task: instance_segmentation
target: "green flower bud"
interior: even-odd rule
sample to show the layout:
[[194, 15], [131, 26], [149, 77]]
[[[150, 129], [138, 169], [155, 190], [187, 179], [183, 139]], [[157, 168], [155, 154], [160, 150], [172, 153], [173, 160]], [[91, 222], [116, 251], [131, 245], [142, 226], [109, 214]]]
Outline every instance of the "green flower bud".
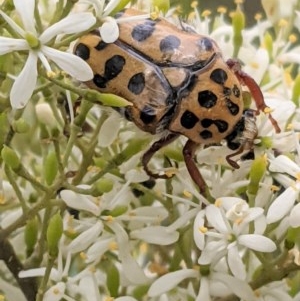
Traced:
[[238, 53], [241, 46], [242, 46], [243, 42], [242, 30], [244, 29], [245, 25], [245, 18], [244, 14], [239, 7], [238, 7], [236, 11], [233, 13], [232, 22], [233, 31], [234, 35], [233, 36], [234, 52], [233, 57], [238, 57]]
[[259, 187], [259, 184], [261, 180], [265, 173], [267, 164], [266, 157], [264, 156], [262, 156], [255, 159], [252, 164], [250, 172], [250, 182], [248, 186], [248, 193], [252, 195], [256, 195]]
[[2, 150], [1, 152], [1, 156], [3, 160], [5, 163], [6, 164], [15, 171], [19, 169], [21, 166], [20, 160], [18, 156], [14, 150], [9, 147], [5, 145], [4, 145]]
[[12, 125], [13, 128], [16, 133], [25, 133], [29, 131], [30, 127], [28, 123], [22, 118], [19, 119], [14, 121]]
[[115, 217], [119, 216], [125, 213], [128, 209], [128, 207], [126, 206], [118, 206], [116, 207], [112, 210], [106, 210], [102, 212], [102, 215], [105, 215]]
[[27, 221], [25, 228], [24, 237], [26, 248], [27, 255], [30, 256], [32, 253], [36, 244], [38, 236], [38, 230], [39, 226], [37, 217]]
[[88, 100], [95, 103], [95, 102], [102, 105], [112, 107], [124, 107], [132, 105], [133, 104], [129, 102], [123, 98], [119, 96], [113, 94], [105, 93], [100, 93], [96, 91], [92, 90], [87, 90], [84, 97]]
[[268, 30], [264, 36], [264, 45], [268, 52], [270, 58], [271, 56], [272, 58], [273, 48], [273, 39], [270, 33], [269, 34]]
[[62, 219], [59, 213], [55, 213], [57, 214], [53, 215], [49, 222], [48, 228], [47, 230], [47, 234], [48, 252], [50, 256], [56, 257], [58, 254], [58, 244], [63, 232], [63, 224]]
[[44, 174], [45, 182], [48, 184], [46, 185], [51, 185], [56, 177], [58, 170], [58, 163], [56, 155], [56, 153], [52, 151], [50, 152], [49, 152], [45, 160], [44, 165]]
[[119, 288], [120, 284], [120, 277], [119, 272], [115, 265], [113, 264], [107, 264], [107, 265], [105, 268], [107, 275], [106, 280], [107, 278], [107, 287], [110, 293], [110, 296], [113, 297], [117, 297], [118, 295]]
[[92, 195], [103, 195], [101, 194], [106, 193], [112, 190], [113, 186], [113, 181], [109, 179], [103, 178], [102, 178], [96, 182], [93, 186], [93, 192], [95, 192], [96, 193]]

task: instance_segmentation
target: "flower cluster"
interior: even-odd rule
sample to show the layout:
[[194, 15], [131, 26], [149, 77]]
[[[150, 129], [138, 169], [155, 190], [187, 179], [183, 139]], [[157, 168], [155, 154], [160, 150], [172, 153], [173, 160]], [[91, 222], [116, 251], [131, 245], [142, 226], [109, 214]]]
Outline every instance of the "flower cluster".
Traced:
[[[168, 5], [169, 1], [135, 1], [135, 8], [143, 11], [142, 15], [118, 19], [113, 16], [126, 6], [132, 5], [126, 0], [81, 0], [77, 1], [39, 0], [0, 1], [0, 143], [2, 169], [0, 175], [0, 300], [41, 301], [80, 300], [103, 301], [167, 301], [176, 300], [221, 301], [237, 300], [244, 301], [300, 301], [299, 279], [300, 275], [300, 207], [299, 203], [300, 183], [299, 103], [300, 99], [299, 50], [297, 40], [300, 30], [300, 2], [295, 0], [285, 1], [273, 0], [261, 1], [266, 17], [255, 15], [255, 25], [245, 28], [242, 1], [236, 1], [236, 9], [229, 14], [224, 6], [212, 12], [202, 11], [193, 1], [184, 23], [179, 15], [182, 9]], [[200, 194], [190, 178], [182, 156], [182, 148], [187, 138], [181, 137], [150, 161], [152, 169], [175, 175], [167, 180], [150, 178], [141, 167], [140, 158], [153, 139], [122, 118], [116, 110], [92, 104], [97, 101], [108, 106], [125, 106], [128, 102], [110, 94], [104, 95], [77, 83], [91, 80], [93, 72], [87, 63], [72, 53], [77, 38], [92, 30], [98, 30], [105, 43], [114, 43], [119, 37], [119, 22], [130, 22], [155, 16], [166, 18], [180, 27], [212, 37], [221, 49], [225, 60], [235, 56], [244, 63], [243, 70], [252, 76], [261, 87], [265, 100], [282, 131], [276, 134], [267, 116], [264, 112], [257, 116], [258, 135], [254, 142], [254, 160], [238, 160], [239, 169], [232, 169], [223, 159], [231, 152], [224, 143], [203, 148], [196, 153], [196, 163], [208, 186], [209, 198]]]

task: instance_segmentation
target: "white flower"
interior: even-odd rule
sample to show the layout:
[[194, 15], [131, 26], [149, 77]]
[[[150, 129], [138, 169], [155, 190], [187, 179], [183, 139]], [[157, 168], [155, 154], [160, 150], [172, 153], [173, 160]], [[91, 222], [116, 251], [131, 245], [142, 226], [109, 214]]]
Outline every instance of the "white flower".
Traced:
[[[201, 210], [196, 218], [197, 226], [194, 227], [194, 237], [197, 246], [201, 248], [202, 252], [197, 263], [205, 265], [216, 263], [222, 258], [226, 257], [228, 266], [235, 277], [241, 279], [245, 279], [246, 275], [246, 270], [242, 260], [243, 252], [246, 248], [262, 252], [273, 252], [276, 248], [275, 243], [265, 236], [258, 234], [247, 234], [249, 222], [254, 221], [262, 215], [263, 211], [261, 208], [247, 208], [245, 202], [243, 205], [234, 198], [224, 198], [228, 203], [233, 202], [235, 208], [232, 208], [227, 211], [228, 219], [223, 208], [212, 205], [207, 206], [205, 210], [205, 215]], [[204, 226], [204, 219], [207, 219], [210, 230]], [[220, 199], [216, 202], [222, 202]], [[256, 232], [262, 232], [260, 229]]]
[[289, 186], [273, 201], [268, 210], [267, 215], [267, 222], [270, 224], [278, 221], [282, 219], [290, 213], [290, 225], [293, 227], [300, 227], [299, 212], [299, 204], [294, 206], [295, 202], [299, 195], [300, 189], [300, 183], [299, 178], [300, 172], [300, 168], [297, 164], [287, 157], [283, 155], [282, 155], [270, 160], [270, 170], [274, 172], [283, 173], [287, 174], [295, 178], [295, 181], [283, 175], [280, 177], [274, 176], [280, 183], [283, 179], [285, 184], [289, 182]]
[[113, 18], [109, 16], [109, 15], [115, 7], [119, 4], [120, 0], [113, 0], [109, 1], [105, 6], [105, 2], [102, 0], [84, 0], [81, 2], [92, 4], [96, 13], [97, 18], [101, 20], [103, 22], [102, 26], [99, 27], [100, 35], [104, 42], [108, 43], [112, 43], [116, 41], [118, 39], [119, 35], [119, 30], [118, 25], [116, 19]]
[[[211, 301], [213, 296], [225, 296], [231, 293], [233, 293], [241, 298], [246, 301], [252, 301], [256, 299], [253, 292], [249, 285], [245, 282], [234, 277], [218, 272], [210, 271], [209, 276], [200, 276], [200, 286], [199, 291], [195, 300], [198, 301]], [[191, 278], [197, 278], [201, 275], [197, 271], [190, 269], [185, 269], [169, 273], [159, 278], [153, 282], [148, 291], [148, 295], [151, 297], [155, 297], [176, 288], [183, 280]], [[218, 291], [214, 290], [217, 286]]]
[[93, 73], [87, 63], [75, 55], [52, 48], [46, 45], [59, 34], [69, 34], [76, 33], [89, 29], [95, 22], [95, 18], [89, 13], [84, 13], [72, 14], [47, 28], [44, 32], [40, 34], [36, 31], [34, 14], [35, 4], [35, 0], [27, 0], [25, 6], [23, 0], [13, 0], [16, 10], [20, 16], [23, 24], [24, 29], [17, 24], [4, 12], [0, 10], [0, 15], [22, 39], [17, 39], [5, 37], [0, 37], [0, 55], [15, 51], [28, 51], [28, 58], [22, 70], [15, 80], [10, 93], [10, 99], [12, 107], [19, 109], [25, 106], [32, 94], [36, 86], [38, 73], [37, 68], [37, 62], [39, 58], [48, 73], [52, 73], [51, 68], [47, 58], [56, 63], [60, 68], [79, 80], [86, 81], [93, 77]]

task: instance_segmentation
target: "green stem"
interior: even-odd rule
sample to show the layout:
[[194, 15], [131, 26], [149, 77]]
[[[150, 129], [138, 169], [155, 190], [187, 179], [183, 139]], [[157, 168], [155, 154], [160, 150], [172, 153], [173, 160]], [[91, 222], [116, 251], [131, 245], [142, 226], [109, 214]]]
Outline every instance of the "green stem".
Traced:
[[21, 190], [20, 191], [19, 186], [16, 182], [12, 172], [10, 168], [6, 165], [5, 165], [4, 169], [9, 182], [12, 186], [16, 194], [22, 208], [24, 215], [28, 211], [28, 207], [27, 207], [25, 199], [23, 197]]
[[49, 256], [48, 259], [45, 274], [40, 285], [37, 296], [36, 301], [43, 301], [43, 297], [47, 287], [47, 283], [48, 283], [51, 271], [52, 267], [53, 268], [56, 258]]

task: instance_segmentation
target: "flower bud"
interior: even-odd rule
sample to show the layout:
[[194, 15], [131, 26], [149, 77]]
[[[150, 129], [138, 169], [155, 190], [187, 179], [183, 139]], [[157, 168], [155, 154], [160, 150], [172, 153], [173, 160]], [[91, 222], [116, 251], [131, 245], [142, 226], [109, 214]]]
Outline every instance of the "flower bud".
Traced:
[[57, 214], [53, 215], [49, 222], [47, 233], [48, 252], [50, 256], [56, 257], [58, 254], [58, 244], [63, 232], [63, 224], [62, 219], [59, 213], [55, 213]]
[[30, 256], [32, 253], [34, 249], [34, 247], [37, 241], [38, 235], [38, 227], [39, 227], [37, 218], [33, 218], [33, 219], [27, 221], [25, 228], [24, 237], [26, 248], [27, 255]]
[[57, 174], [58, 170], [58, 164], [56, 154], [54, 151], [50, 151], [52, 152], [49, 152], [45, 160], [44, 165], [44, 170], [43, 168], [44, 173], [44, 177], [47, 184], [47, 185], [51, 185], [53, 182]]
[[115, 297], [119, 296], [118, 295], [119, 288], [120, 282], [120, 277], [119, 272], [115, 265], [111, 263], [107, 262], [105, 265], [105, 270], [107, 275], [106, 280], [107, 287], [110, 293], [110, 296]]
[[49, 104], [47, 103], [41, 103], [36, 105], [35, 109], [37, 117], [40, 123], [50, 127], [50, 128], [54, 128], [57, 126], [57, 122], [54, 115], [52, 110]]
[[14, 121], [12, 125], [13, 128], [16, 133], [25, 133], [29, 131], [30, 127], [28, 123], [22, 118], [19, 119]]
[[248, 193], [252, 195], [256, 195], [259, 187], [259, 184], [261, 180], [264, 175], [266, 170], [267, 162], [265, 156], [262, 156], [255, 159], [252, 164], [250, 172], [250, 182], [248, 186]]
[[18, 156], [14, 150], [9, 147], [5, 145], [4, 145], [2, 150], [1, 152], [1, 156], [4, 162], [15, 171], [19, 169], [21, 165], [20, 160]]
[[93, 195], [97, 196], [99, 195], [103, 195], [101, 194], [106, 193], [112, 190], [113, 186], [113, 181], [109, 179], [103, 178], [102, 178], [96, 182], [93, 186]]
[[106, 216], [116, 217], [121, 215], [125, 213], [128, 209], [128, 207], [123, 205], [124, 206], [117, 206], [112, 210], [106, 210], [102, 212], [102, 215], [108, 215]]

